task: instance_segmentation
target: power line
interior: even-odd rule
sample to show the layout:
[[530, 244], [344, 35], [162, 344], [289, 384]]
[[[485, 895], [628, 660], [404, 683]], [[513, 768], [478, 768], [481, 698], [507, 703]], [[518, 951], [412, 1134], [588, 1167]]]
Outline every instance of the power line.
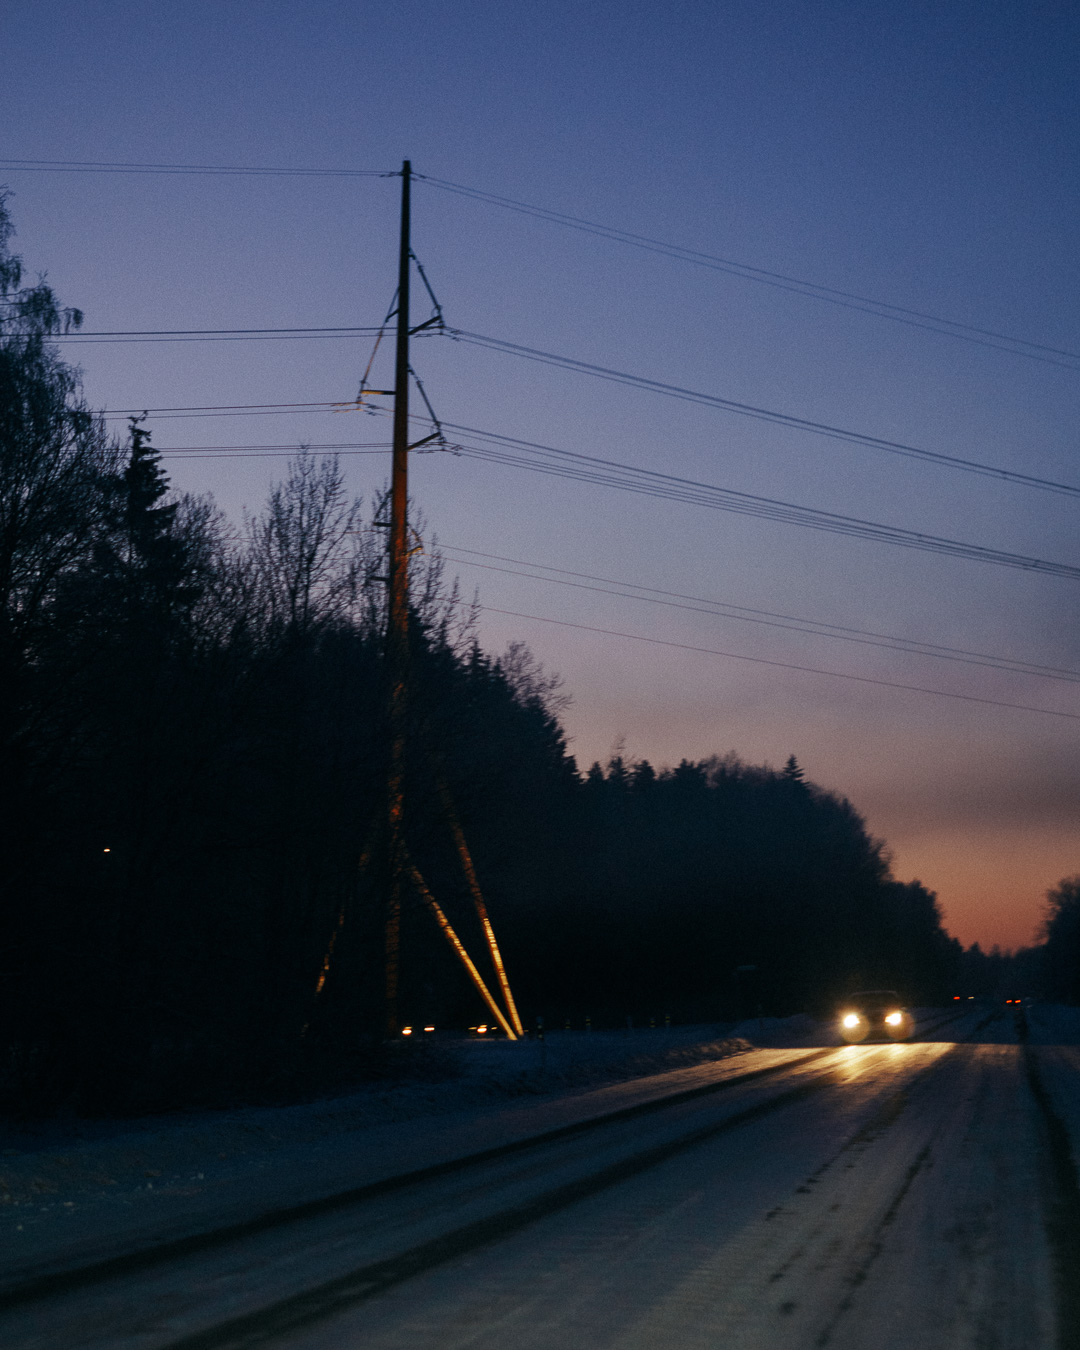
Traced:
[[[446, 422], [445, 427], [512, 450], [510, 455], [489, 445], [459, 444], [452, 448], [466, 456], [670, 500], [676, 500], [838, 534], [865, 538], [878, 542], [1071, 579], [1080, 579], [1080, 567], [1013, 553], [755, 495], [613, 461]], [[103, 416], [114, 419], [144, 412], [173, 417], [274, 414], [308, 410], [325, 412], [357, 410], [355, 403], [311, 403], [272, 405], [226, 405], [214, 407], [108, 410]]]
[[108, 330], [81, 332], [75, 336], [115, 337], [128, 336], [207, 336], [223, 334], [230, 335], [265, 334], [321, 333], [369, 334], [381, 331], [381, 326], [371, 326], [297, 327], [269, 327], [246, 329], [237, 328], [180, 330]]
[[180, 342], [330, 339], [370, 335], [379, 331], [377, 326], [360, 327], [231, 329], [209, 330], [141, 330], [83, 331], [51, 337], [52, 342], [81, 345], [106, 343]]
[[166, 164], [127, 162], [109, 162], [0, 158], [0, 171], [54, 172], [195, 175], [365, 178], [366, 177], [400, 177], [400, 171], [382, 171], [358, 169], [321, 169], [248, 166]]
[[[887, 302], [636, 233], [428, 175], [414, 174], [414, 179], [441, 190], [707, 268], [928, 331], [1071, 369], [1080, 367], [1080, 353]], [[0, 159], [0, 171], [198, 175], [357, 178], [399, 176], [399, 171], [327, 168], [288, 168], [253, 166], [198, 165], [22, 159]]]
[[[220, 461], [227, 461], [250, 458], [262, 459], [280, 457], [291, 458], [296, 452], [295, 448], [290, 451], [248, 453], [240, 452], [229, 454], [224, 454], [212, 457]], [[195, 453], [176, 453], [166, 452], [159, 455], [162, 460], [207, 460], [208, 456]], [[385, 446], [380, 451], [372, 450], [353, 450], [341, 452], [345, 456], [350, 457], [354, 456], [381, 453], [390, 446]]]
[[777, 288], [929, 331], [1071, 369], [1080, 368], [1080, 353], [1036, 342], [842, 290], [682, 246], [430, 176], [416, 175], [417, 179], [439, 189], [624, 244]]
[[[535, 573], [509, 572], [608, 594], [616, 594], [724, 617], [744, 618], [774, 626], [920, 655], [926, 655], [1023, 674], [1062, 680], [1068, 683], [1080, 682], [1080, 672], [882, 634], [710, 600], [537, 564], [451, 545], [449, 551], [509, 562], [520, 567], [542, 567], [545, 571], [559, 573], [561, 577], [546, 577]], [[727, 652], [487, 606], [487, 611], [685, 650], [915, 692], [1079, 720], [1079, 715], [846, 673]], [[310, 445], [307, 449], [374, 453], [386, 449], [384, 442], [364, 446], [343, 443]], [[296, 449], [254, 447], [252, 454], [294, 454]], [[510, 570], [451, 557], [449, 561], [501, 571]], [[562, 580], [562, 576], [597, 582], [602, 586], [581, 585], [577, 580]], [[206, 450], [234, 450], [240, 447], [202, 447]], [[600, 590], [605, 586], [624, 586], [628, 590]], [[718, 613], [720, 606], [738, 613]], [[176, 452], [162, 451], [163, 459]], [[631, 590], [648, 594], [629, 594]]]
[[[294, 444], [290, 446], [270, 447], [259, 446], [173, 447], [157, 451], [162, 460], [185, 459], [202, 459], [230, 460], [244, 458], [294, 457], [302, 447]], [[302, 448], [307, 450], [350, 457], [382, 453], [391, 448], [391, 442], [347, 443], [331, 445], [322, 445], [305, 443]]]
[[729, 412], [834, 439], [1019, 485], [1080, 498], [1080, 487], [1061, 483], [837, 427], [792, 415], [693, 390], [496, 338], [458, 329], [446, 329], [448, 335], [460, 341], [619, 384], [635, 387], [684, 401], [716, 407]]
[[870, 677], [751, 656], [609, 629], [505, 609], [482, 605], [478, 607], [485, 612], [540, 622], [623, 639], [778, 668], [843, 679], [871, 685], [925, 694], [1002, 708], [1020, 710], [1072, 720], [1080, 721], [1080, 714], [1043, 708]]
[[[175, 420], [196, 418], [243, 417], [278, 415], [288, 415], [295, 410], [289, 407], [276, 408], [272, 406], [262, 406], [249, 409], [223, 409], [185, 412], [181, 411], [165, 413], [154, 410], [139, 410], [139, 413], [146, 412], [163, 420]], [[356, 411], [351, 405], [302, 405], [307, 411], [318, 413], [338, 413], [344, 411]], [[137, 415], [133, 409], [131, 413], [108, 412], [100, 415], [106, 421], [126, 420], [128, 416]]]
[[[467, 457], [669, 500], [673, 500], [851, 537], [1080, 581], [1080, 567], [1005, 551], [742, 492], [594, 456], [590, 456], [444, 421], [443, 427], [478, 439], [482, 444], [457, 443], [450, 450]], [[144, 412], [173, 417], [270, 415], [305, 410], [325, 412], [358, 411], [356, 403], [323, 403], [148, 409], [108, 410], [103, 416], [114, 419]], [[430, 425], [430, 418], [411, 418]], [[367, 412], [378, 413], [383, 409], [367, 407]]]
[[202, 405], [153, 408], [104, 409], [99, 415], [105, 420], [122, 420], [131, 416], [148, 415], [165, 418], [271, 415], [287, 415], [299, 412], [354, 412], [358, 410], [355, 401], [313, 401], [300, 403], [249, 405]]
[[[440, 329], [459, 341], [609, 381], [700, 404], [798, 430], [1013, 484], [1080, 498], [1080, 487], [921, 448], [715, 395], [689, 389], [504, 340], [459, 329]], [[381, 326], [323, 328], [187, 330], [119, 330], [67, 335], [54, 340], [72, 343], [170, 341], [243, 340], [366, 335], [381, 333]]]
[[290, 403], [242, 405], [179, 405], [156, 408], [148, 408], [106, 409], [101, 411], [103, 416], [136, 415], [143, 413], [162, 414], [176, 412], [194, 412], [198, 411], [219, 412], [238, 410], [257, 410], [284, 411], [313, 408], [317, 409], [349, 407], [353, 411], [356, 403], [349, 401], [332, 402], [328, 400]]
[[[447, 328], [449, 335], [460, 341], [586, 375], [707, 406], [802, 431], [1013, 484], [1080, 498], [1080, 487], [1062, 483], [885, 439], [714, 395], [681, 387], [465, 330]], [[70, 342], [92, 341], [209, 340], [247, 340], [264, 336], [337, 336], [368, 335], [382, 331], [377, 327], [344, 328], [227, 330], [161, 330], [101, 332], [57, 339]], [[163, 415], [179, 413], [174, 410], [157, 410]]]
[[[1048, 666], [840, 625], [692, 596], [488, 553], [445, 543], [439, 545], [451, 562], [506, 574], [550, 582], [582, 590], [640, 600], [686, 611], [733, 619], [910, 654], [930, 657], [1070, 683], [1080, 683], [1080, 671]], [[513, 564], [513, 568], [498, 566], [499, 562]], [[541, 571], [518, 570], [514, 568], [537, 568]], [[467, 554], [473, 557], [459, 558], [453, 554]], [[476, 558], [495, 560], [477, 563]]]
[[1080, 580], [1080, 567], [1036, 558], [789, 503], [617, 462], [485, 432], [447, 422], [443, 426], [500, 446], [507, 445], [511, 453], [486, 445], [459, 444], [454, 448], [463, 455], [541, 473], [602, 485], [653, 497], [697, 505], [853, 537], [985, 563]]
[[[824, 622], [655, 588], [470, 549], [461, 545], [442, 545], [449, 554], [468, 554], [470, 558], [450, 558], [454, 563], [630, 598], [687, 610], [882, 648], [1067, 682], [1080, 682], [1080, 672], [1026, 661]], [[298, 453], [296, 445], [228, 445], [208, 446], [175, 446], [158, 452], [163, 459], [269, 457], [290, 457]], [[391, 442], [308, 443], [303, 447], [309, 451], [340, 454], [375, 454], [390, 448]], [[542, 571], [511, 571], [494, 563], [510, 563], [516, 568], [538, 568]], [[485, 558], [489, 562], [476, 562], [474, 558]], [[552, 577], [541, 573], [558, 573]], [[595, 581], [599, 586], [584, 584]]]
[[349, 450], [364, 449], [381, 449], [390, 448], [392, 442], [345, 442], [323, 443], [305, 441], [301, 443], [296, 441], [287, 443], [255, 444], [227, 444], [195, 446], [173, 446], [157, 451], [162, 454], [181, 452], [220, 452], [273, 453], [285, 451], [295, 454], [301, 449], [323, 453], [332, 453]]
[[[465, 330], [449, 329], [449, 334], [458, 340], [580, 373], [697, 403], [819, 435], [1015, 484], [1080, 498], [1080, 487], [1061, 483], [853, 431], [665, 383]], [[285, 339], [319, 337], [365, 336], [381, 332], [378, 326], [359, 327], [285, 328], [200, 330], [122, 330], [80, 333], [53, 339], [71, 343], [173, 341]]]

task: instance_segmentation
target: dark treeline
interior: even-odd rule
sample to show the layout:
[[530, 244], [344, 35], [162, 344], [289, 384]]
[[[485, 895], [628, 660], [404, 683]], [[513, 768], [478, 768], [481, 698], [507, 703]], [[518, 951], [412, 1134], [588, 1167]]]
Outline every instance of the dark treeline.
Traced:
[[732, 754], [656, 773], [647, 761], [629, 766], [616, 756], [603, 772], [596, 764], [575, 788], [563, 874], [549, 890], [509, 916], [516, 961], [531, 1000], [542, 1000], [561, 1015], [619, 1020], [619, 1013], [687, 1019], [831, 1007], [847, 991], [870, 987], [897, 987], [911, 1002], [941, 998], [953, 978], [960, 948], [941, 929], [935, 896], [919, 884], [893, 881], [882, 844], [871, 837], [850, 803], [805, 781], [793, 757], [783, 771], [747, 766]]
[[1023, 964], [1021, 981], [1029, 987], [1025, 991], [1037, 992], [1050, 1000], [1076, 1005], [1080, 1003], [1080, 875], [1065, 878], [1047, 893], [1047, 905], [1042, 944], [1028, 952], [1018, 954]]
[[[81, 320], [42, 283], [24, 287], [6, 214], [0, 213], [0, 1041], [0, 1099], [7, 1110], [130, 1111], [322, 1091], [382, 1066], [384, 878], [359, 862], [383, 801], [384, 536], [379, 510], [348, 499], [337, 463], [300, 452], [262, 511], [235, 530], [208, 499], [172, 494], [145, 427], [133, 419], [124, 444], [110, 437], [50, 339]], [[495, 660], [476, 645], [474, 619], [433, 550], [414, 556], [407, 827], [411, 850], [472, 951], [482, 950], [437, 789], [445, 779], [458, 806], [524, 1016], [608, 1025], [669, 1015], [680, 1021], [816, 1008], [857, 987], [894, 986], [912, 1003], [945, 997], [958, 970], [959, 946], [944, 935], [932, 892], [891, 878], [886, 854], [848, 802], [807, 782], [793, 758], [782, 772], [716, 757], [663, 772], [618, 758], [581, 776], [566, 747], [558, 686], [520, 644]], [[423, 906], [413, 900], [403, 913], [402, 1013], [462, 1027], [484, 1011]]]
[[961, 995], [1005, 999], [1029, 997], [1055, 1003], [1080, 1005], [1080, 879], [1079, 875], [1064, 878], [1047, 892], [1040, 940], [1034, 945], [1013, 952], [998, 950], [982, 951], [977, 944], [963, 952], [956, 968], [956, 986]]

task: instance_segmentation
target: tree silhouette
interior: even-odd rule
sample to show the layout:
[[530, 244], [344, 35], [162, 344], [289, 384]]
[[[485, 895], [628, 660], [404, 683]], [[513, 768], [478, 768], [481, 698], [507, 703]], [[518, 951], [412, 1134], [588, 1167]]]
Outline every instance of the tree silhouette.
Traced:
[[[174, 494], [142, 418], [131, 418], [126, 446], [112, 442], [50, 339], [82, 320], [43, 284], [23, 289], [8, 216], [0, 202], [0, 857], [0, 1100], [10, 1110], [140, 1111], [196, 1103], [292, 1099], [384, 1071], [380, 880], [359, 867], [366, 827], [380, 807], [384, 783], [385, 533], [381, 498], [365, 508], [347, 496], [339, 464], [300, 449], [245, 530], [230, 531], [210, 500]], [[407, 827], [411, 852], [474, 953], [483, 946], [441, 802], [449, 787], [524, 1015], [625, 1024], [625, 1018], [728, 1019], [739, 1011], [732, 970], [756, 966], [754, 1001], [775, 1014], [820, 1007], [855, 986], [885, 985], [929, 1001], [956, 975], [960, 950], [945, 935], [932, 891], [892, 878], [884, 849], [848, 801], [809, 782], [793, 754], [780, 772], [724, 754], [659, 768], [617, 752], [580, 774], [561, 722], [567, 695], [521, 642], [489, 654], [476, 641], [476, 617], [414, 511]], [[402, 1010], [449, 1027], [481, 1016], [474, 992], [420, 906], [403, 912]], [[1063, 883], [1047, 928], [1059, 987], [1076, 993], [1076, 882]], [[316, 995], [332, 933], [334, 960]]]

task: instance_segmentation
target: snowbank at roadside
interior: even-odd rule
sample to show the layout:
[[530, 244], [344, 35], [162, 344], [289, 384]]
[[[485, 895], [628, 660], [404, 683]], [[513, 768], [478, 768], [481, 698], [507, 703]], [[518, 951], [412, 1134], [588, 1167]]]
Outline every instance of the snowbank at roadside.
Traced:
[[400, 1077], [365, 1084], [345, 1095], [296, 1105], [178, 1113], [132, 1120], [56, 1120], [33, 1126], [0, 1123], [0, 1227], [12, 1234], [34, 1234], [34, 1244], [15, 1238], [16, 1247], [37, 1246], [50, 1230], [60, 1240], [76, 1233], [152, 1219], [276, 1183], [282, 1176], [319, 1169], [320, 1159], [333, 1171], [353, 1147], [378, 1147], [378, 1139], [408, 1127], [509, 1111], [537, 1102], [570, 1096], [602, 1086], [715, 1061], [751, 1050], [751, 1042], [723, 1025], [612, 1032], [549, 1032], [543, 1041], [436, 1039], [433, 1044], [402, 1046]]
[[[0, 1122], [0, 1230], [6, 1238], [4, 1267], [23, 1268], [59, 1252], [87, 1251], [111, 1240], [130, 1245], [166, 1232], [192, 1231], [354, 1184], [363, 1176], [407, 1170], [443, 1155], [451, 1143], [466, 1153], [574, 1118], [586, 1094], [652, 1091], [646, 1081], [661, 1074], [674, 1085], [737, 1055], [770, 1062], [785, 1052], [841, 1044], [834, 1026], [799, 1015], [731, 1024], [613, 1031], [549, 1031], [541, 1042], [438, 1036], [426, 1044], [402, 1043], [397, 1077], [367, 1083], [337, 1097], [286, 1106], [195, 1111], [131, 1120], [56, 1120], [32, 1127]], [[940, 1018], [940, 1010], [913, 1010], [925, 1014]]]

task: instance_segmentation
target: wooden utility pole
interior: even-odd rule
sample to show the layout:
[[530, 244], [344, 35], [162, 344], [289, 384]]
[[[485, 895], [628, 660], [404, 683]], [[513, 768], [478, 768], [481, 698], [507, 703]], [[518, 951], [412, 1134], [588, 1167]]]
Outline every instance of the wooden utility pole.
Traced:
[[393, 1038], [399, 1031], [398, 992], [402, 892], [406, 868], [403, 822], [404, 802], [406, 693], [408, 665], [408, 560], [407, 518], [409, 430], [409, 323], [411, 163], [407, 159], [403, 164], [398, 288], [388, 571], [388, 611], [387, 644], [389, 754], [387, 796], [389, 895], [385, 931], [387, 1034]]
[[[396, 344], [388, 561], [388, 601], [386, 650], [388, 745], [385, 860], [388, 884], [384, 931], [385, 955], [386, 1035], [395, 1038], [401, 1029], [399, 1002], [401, 919], [403, 897], [410, 889], [427, 906], [499, 1025], [511, 1041], [521, 1035], [521, 1025], [461, 831], [454, 816], [451, 823], [511, 1019], [507, 1020], [442, 909], [409, 855], [404, 828], [407, 702], [409, 669], [409, 554], [407, 512], [409, 450], [437, 438], [426, 436], [410, 448], [408, 402], [410, 371], [409, 354], [410, 322], [409, 289], [412, 257], [410, 239], [411, 162], [403, 162]], [[316, 987], [316, 997], [324, 988], [337, 934], [344, 921], [343, 909], [330, 940]], [[361, 856], [359, 871], [365, 871], [373, 858], [370, 844]]]
[[[409, 445], [409, 289], [412, 255], [410, 241], [411, 162], [403, 162], [398, 292], [395, 311], [397, 320], [388, 560], [388, 599], [385, 662], [387, 689], [387, 788], [385, 817], [379, 816], [357, 864], [360, 874], [384, 862], [388, 884], [384, 924], [386, 1031], [393, 1038], [401, 1031], [399, 1006], [401, 915], [404, 896], [411, 891], [427, 907], [499, 1026], [511, 1041], [524, 1034], [465, 840], [445, 784], [441, 785], [454, 838], [510, 1017], [503, 1012], [408, 852], [404, 826], [407, 703], [409, 672], [409, 556], [407, 513], [409, 451], [441, 437], [437, 422], [435, 432]], [[316, 1000], [324, 991], [346, 912], [343, 902], [327, 944], [314, 992]], [[419, 328], [429, 328], [442, 317], [437, 315]], [[366, 390], [366, 372], [358, 404]]]

